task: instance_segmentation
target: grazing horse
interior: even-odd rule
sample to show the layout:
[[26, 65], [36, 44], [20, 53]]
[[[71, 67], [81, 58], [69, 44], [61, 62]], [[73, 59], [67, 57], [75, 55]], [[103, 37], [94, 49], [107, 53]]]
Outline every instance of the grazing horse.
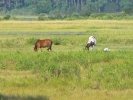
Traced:
[[40, 40], [38, 39], [35, 44], [34, 51], [36, 51], [40, 48], [42, 52], [42, 48], [48, 47], [47, 48], [47, 50], [53, 50], [51, 49], [52, 45], [52, 41], [49, 39]]
[[90, 36], [87, 44], [85, 47], [86, 49], [87, 47], [88, 51], [91, 46], [93, 51], [93, 49], [96, 44], [96, 40], [94, 36]]

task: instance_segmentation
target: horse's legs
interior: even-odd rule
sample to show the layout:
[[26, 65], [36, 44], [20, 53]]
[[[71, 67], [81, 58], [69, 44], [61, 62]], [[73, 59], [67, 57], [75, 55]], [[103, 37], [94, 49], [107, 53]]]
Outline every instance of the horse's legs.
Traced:
[[40, 48], [41, 50], [42, 53], [42, 48]]
[[53, 49], [49, 48], [47, 50], [49, 51]]
[[47, 50], [49, 51], [50, 47], [49, 46]]
[[92, 45], [91, 47], [92, 51], [94, 49], [94, 45]]
[[87, 47], [89, 51], [90, 45], [91, 44], [87, 44]]
[[47, 50], [52, 50], [50, 45]]
[[52, 50], [51, 46], [50, 45], [50, 50]]

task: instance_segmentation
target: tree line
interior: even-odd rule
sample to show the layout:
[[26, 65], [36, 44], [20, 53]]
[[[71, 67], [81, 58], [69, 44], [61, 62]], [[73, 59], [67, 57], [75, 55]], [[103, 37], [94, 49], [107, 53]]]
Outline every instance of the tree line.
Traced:
[[93, 12], [105, 12], [110, 13], [121, 12], [121, 11], [129, 8], [133, 6], [133, 0], [0, 0], [0, 12], [8, 13], [11, 12], [15, 12], [15, 13], [19, 12], [19, 13], [23, 11], [23, 15], [24, 14], [28, 15], [26, 14], [28, 13], [32, 15], [33, 14], [38, 14], [42, 13], [49, 14], [61, 14], [62, 16], [66, 14], [79, 13], [83, 14], [84, 15], [88, 15]]

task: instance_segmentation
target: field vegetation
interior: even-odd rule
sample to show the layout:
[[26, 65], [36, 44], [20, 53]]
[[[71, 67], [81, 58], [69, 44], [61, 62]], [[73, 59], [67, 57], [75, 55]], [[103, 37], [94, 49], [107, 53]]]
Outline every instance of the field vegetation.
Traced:
[[[133, 64], [132, 60], [133, 58], [133, 20], [82, 20], [66, 21], [56, 20], [54, 21], [0, 21], [0, 86], [0, 100], [69, 100], [108, 100], [133, 100], [133, 72], [132, 68]], [[47, 37], [53, 41], [52, 51], [48, 52], [44, 47], [43, 51], [34, 52], [33, 48], [35, 43], [37, 39], [46, 39]], [[85, 46], [88, 40], [88, 37], [92, 35], [96, 36], [97, 44], [93, 51], [91, 50], [85, 50]], [[107, 47], [111, 50], [108, 52], [104, 52], [103, 49]]]

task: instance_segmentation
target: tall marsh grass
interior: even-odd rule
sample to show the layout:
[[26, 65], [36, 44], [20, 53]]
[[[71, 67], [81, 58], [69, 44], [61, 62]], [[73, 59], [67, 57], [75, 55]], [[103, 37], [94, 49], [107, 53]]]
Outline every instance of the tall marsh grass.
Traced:
[[[30, 54], [18, 52], [9, 53], [0, 55], [1, 57], [0, 61], [1, 65], [1, 69], [11, 69], [11, 65], [12, 66], [12, 70], [19, 70], [24, 71], [33, 70], [33, 72], [37, 72], [39, 71], [42, 76], [48, 81], [55, 77], [63, 79], [65, 78], [66, 80], [69, 79], [81, 82], [81, 83], [84, 88], [97, 88], [95, 87], [102, 89], [110, 88], [119, 89], [129, 89], [133, 88], [132, 85], [133, 71], [131, 70], [133, 65], [132, 60], [133, 52], [131, 51], [117, 51], [111, 52], [95, 51], [91, 52], [85, 51], [71, 51], [67, 52], [61, 52], [63, 53], [57, 52], [59, 53], [51, 52], [35, 53]], [[84, 74], [84, 79], [83, 77]]]

